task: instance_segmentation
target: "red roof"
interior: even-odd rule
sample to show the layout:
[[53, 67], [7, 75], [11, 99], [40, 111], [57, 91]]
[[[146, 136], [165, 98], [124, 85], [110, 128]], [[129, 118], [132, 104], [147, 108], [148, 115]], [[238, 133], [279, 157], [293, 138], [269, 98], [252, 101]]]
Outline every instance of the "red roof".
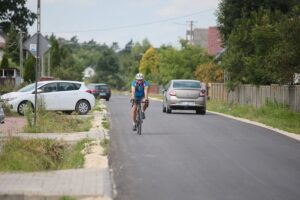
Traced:
[[209, 27], [208, 30], [208, 54], [211, 55], [215, 55], [221, 51], [223, 49], [221, 45], [222, 45], [222, 39], [221, 39], [219, 31], [217, 27]]

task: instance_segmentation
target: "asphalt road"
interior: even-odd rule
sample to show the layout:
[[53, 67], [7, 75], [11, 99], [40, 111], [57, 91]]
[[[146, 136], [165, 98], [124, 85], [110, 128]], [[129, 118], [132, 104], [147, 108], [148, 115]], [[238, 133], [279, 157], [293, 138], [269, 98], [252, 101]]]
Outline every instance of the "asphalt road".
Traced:
[[141, 137], [131, 130], [130, 107], [128, 96], [113, 96], [107, 104], [111, 116], [110, 147], [109, 161], [113, 172], [116, 189], [115, 200], [284, 200], [300, 200], [300, 142], [264, 128], [209, 113], [205, 115], [197, 115], [192, 111], [175, 111], [170, 114], [162, 113], [161, 101], [150, 101], [150, 107], [146, 113], [146, 120], [143, 125], [143, 133]]

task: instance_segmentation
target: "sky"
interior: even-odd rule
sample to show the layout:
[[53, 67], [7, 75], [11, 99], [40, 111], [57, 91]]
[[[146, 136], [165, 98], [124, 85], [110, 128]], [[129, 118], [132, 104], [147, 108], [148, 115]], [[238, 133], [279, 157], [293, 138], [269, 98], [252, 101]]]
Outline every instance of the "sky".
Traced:
[[[179, 46], [179, 40], [184, 39], [186, 35], [186, 31], [189, 27], [189, 22], [193, 20], [193, 27], [198, 28], [206, 28], [217, 25], [215, 13], [220, 0], [41, 0], [41, 32], [44, 36], [52, 34], [68, 39], [74, 36], [81, 42], [93, 40], [100, 44], [105, 44], [110, 45], [114, 42], [118, 43], [120, 48], [123, 48], [131, 39], [135, 42], [142, 42], [146, 37], [154, 47], [159, 47], [163, 44], [167, 45], [171, 45], [175, 47]], [[27, 0], [26, 6], [32, 11], [36, 13], [37, 9], [37, 0]], [[35, 22], [29, 29], [29, 33], [33, 34], [37, 32], [37, 26]]]

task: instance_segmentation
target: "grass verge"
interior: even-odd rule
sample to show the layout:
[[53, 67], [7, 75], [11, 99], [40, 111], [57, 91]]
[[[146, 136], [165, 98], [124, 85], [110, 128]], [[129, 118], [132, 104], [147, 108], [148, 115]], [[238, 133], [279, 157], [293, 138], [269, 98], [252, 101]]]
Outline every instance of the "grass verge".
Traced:
[[3, 147], [0, 156], [0, 171], [4, 172], [9, 171], [27, 171], [25, 172], [34, 171], [53, 170], [75, 168], [82, 168], [84, 164], [84, 156], [81, 152], [84, 148], [86, 143], [90, 142], [90, 140], [86, 139], [80, 141], [74, 145], [70, 145], [64, 142], [47, 139], [37, 139], [23, 140], [19, 138], [12, 138], [2, 143]]
[[286, 106], [282, 104], [274, 103], [269, 102], [260, 108], [256, 108], [252, 106], [246, 105], [239, 105], [216, 101], [211, 100], [207, 102], [207, 109], [213, 111], [222, 113], [234, 116], [248, 119], [254, 121], [262, 123], [269, 126], [293, 133], [300, 134], [300, 113], [296, 113], [292, 111]]
[[29, 111], [26, 115], [27, 123], [25, 127], [24, 128], [24, 132], [33, 133], [46, 133], [57, 132], [61, 133], [76, 132], [89, 131], [89, 130], [92, 126], [92, 122], [93, 117], [81, 117], [77, 115], [67, 115], [61, 114], [54, 112], [38, 112], [37, 115], [37, 121], [36, 126], [34, 126], [33, 119], [33, 113]]

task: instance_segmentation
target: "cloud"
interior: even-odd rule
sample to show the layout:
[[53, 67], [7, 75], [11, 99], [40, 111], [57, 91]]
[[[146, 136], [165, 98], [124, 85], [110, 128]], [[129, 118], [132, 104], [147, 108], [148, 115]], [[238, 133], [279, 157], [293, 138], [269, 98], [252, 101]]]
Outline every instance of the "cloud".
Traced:
[[215, 9], [219, 3], [220, 0], [209, 0], [211, 1], [203, 0], [169, 0], [164, 7], [158, 10], [157, 14], [162, 17], [172, 17], [180, 15], [190, 14], [194, 12], [207, 10], [210, 9]]

